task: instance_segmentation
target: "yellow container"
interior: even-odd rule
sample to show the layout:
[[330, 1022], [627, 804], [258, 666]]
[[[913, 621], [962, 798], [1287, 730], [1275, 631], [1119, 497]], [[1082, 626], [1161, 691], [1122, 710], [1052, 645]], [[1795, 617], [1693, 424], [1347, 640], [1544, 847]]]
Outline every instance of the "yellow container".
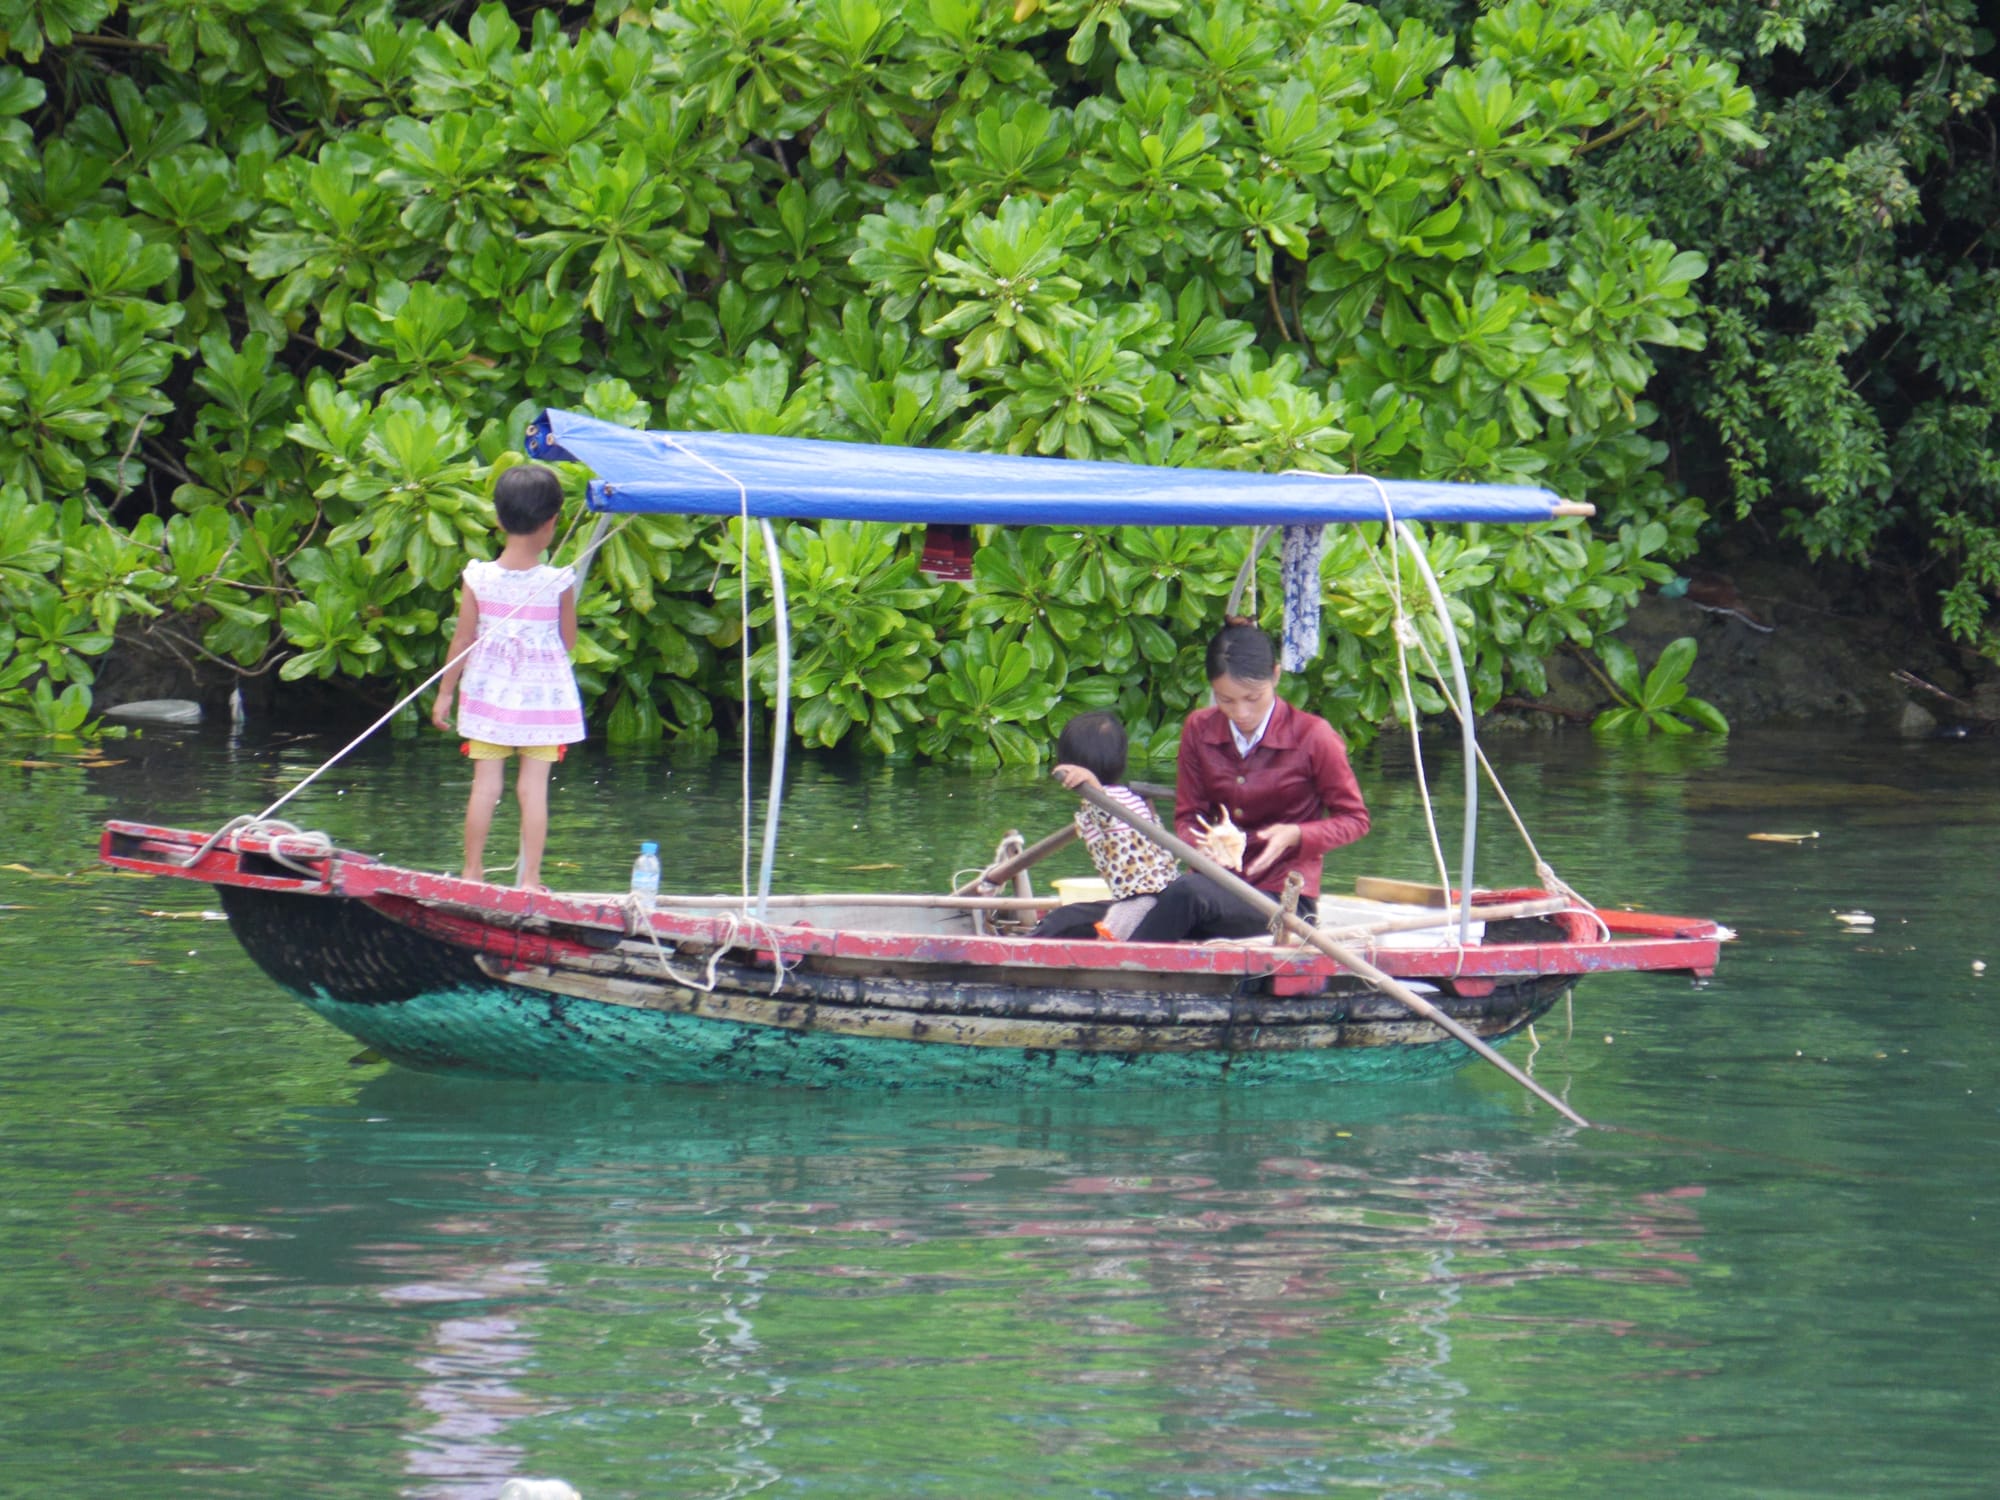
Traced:
[[1056, 895], [1065, 904], [1114, 900], [1110, 887], [1103, 879], [1095, 877], [1070, 877], [1057, 879], [1052, 882]]

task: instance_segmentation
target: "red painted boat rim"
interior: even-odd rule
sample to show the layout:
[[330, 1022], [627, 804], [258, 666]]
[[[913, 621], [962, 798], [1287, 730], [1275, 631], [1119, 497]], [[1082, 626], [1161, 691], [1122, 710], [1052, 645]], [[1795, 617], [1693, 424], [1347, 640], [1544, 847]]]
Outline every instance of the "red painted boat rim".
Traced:
[[[462, 924], [460, 942], [483, 929], [517, 934], [531, 928], [554, 950], [594, 951], [584, 934], [646, 935], [635, 913], [614, 896], [521, 890], [400, 867], [314, 839], [247, 831], [213, 844], [206, 833], [116, 819], [105, 824], [99, 855], [112, 868], [236, 888], [359, 900], [397, 921], [432, 929]], [[1007, 970], [1030, 983], [1035, 970], [1114, 969], [1172, 975], [1212, 974], [1269, 977], [1282, 984], [1317, 980], [1341, 972], [1340, 966], [1312, 949], [1197, 943], [1152, 944], [1037, 939], [1015, 936], [843, 930], [775, 919], [758, 922], [741, 912], [690, 913], [665, 910], [652, 914], [651, 932], [662, 944], [749, 949], [788, 965], [812, 958], [861, 959], [887, 965], [948, 963]], [[1585, 908], [1558, 914], [1570, 936], [1533, 942], [1360, 948], [1377, 966], [1401, 979], [1482, 982], [1631, 970], [1712, 974], [1729, 930], [1710, 920], [1645, 912]], [[1543, 891], [1518, 889], [1475, 894], [1473, 910], [1546, 896]]]

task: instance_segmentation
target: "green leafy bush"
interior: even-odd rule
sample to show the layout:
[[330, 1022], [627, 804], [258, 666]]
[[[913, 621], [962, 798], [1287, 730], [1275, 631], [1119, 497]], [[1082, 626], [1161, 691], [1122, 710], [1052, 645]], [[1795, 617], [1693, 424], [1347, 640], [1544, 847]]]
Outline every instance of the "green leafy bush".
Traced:
[[1619, 640], [1603, 641], [1600, 653], [1607, 679], [1618, 700], [1618, 705], [1599, 714], [1592, 723], [1593, 732], [1608, 736], [1646, 736], [1656, 731], [1674, 737], [1702, 730], [1725, 735], [1730, 731], [1727, 719], [1712, 705], [1687, 693], [1685, 678], [1697, 654], [1693, 637], [1680, 637], [1665, 647], [1651, 671], [1641, 677], [1635, 654]]
[[[668, 9], [598, 7], [594, 23], [489, 3], [462, 17], [336, 0], [246, 0], [223, 9], [97, 1], [0, 7], [0, 311], [0, 702], [83, 686], [114, 632], [168, 629], [234, 668], [411, 685], [439, 664], [459, 568], [493, 549], [486, 494], [537, 405], [576, 405], [616, 421], [1176, 464], [1535, 482], [1600, 506], [1600, 524], [1432, 536], [1433, 563], [1455, 583], [1481, 701], [1541, 686], [1541, 659], [1617, 626], [1633, 593], [1690, 549], [1702, 512], [1664, 479], [1647, 391], [1654, 351], [1696, 348], [1702, 254], [1667, 242], [1621, 202], [1576, 193], [1579, 165], [1648, 145], [1722, 159], [1753, 142], [1750, 95], [1689, 30], [1571, 0], [1517, 0], [1484, 13], [1465, 40], [1347, 4], [920, 0], [692, 0]], [[804, 740], [987, 761], [1045, 754], [1054, 722], [1082, 705], [1116, 704], [1144, 743], [1164, 743], [1200, 690], [1199, 655], [1243, 555], [1243, 532], [1038, 529], [985, 537], [970, 591], [923, 582], [902, 529], [785, 526]], [[774, 692], [766, 584], [735, 577], [739, 544], [724, 525], [663, 517], [624, 528], [596, 561], [576, 662], [595, 720], [610, 738], [708, 737], [740, 684], [732, 659], [748, 606], [758, 694]], [[1356, 734], [1395, 712], [1392, 607], [1357, 535], [1338, 545], [1326, 579], [1341, 639], [1294, 688]]]
[[1656, 12], [1692, 25], [1739, 63], [1758, 96], [1761, 149], [1737, 157], [1694, 151], [1688, 138], [1642, 131], [1580, 164], [1580, 190], [1651, 218], [1658, 232], [1706, 250], [1705, 353], [1670, 358], [1655, 389], [1682, 438], [1682, 463], [1767, 537], [1778, 534], [1812, 555], [1896, 568], [1936, 600], [1936, 623], [2000, 662], [2000, 461], [2000, 179], [1993, 156], [2000, 120], [1991, 7], [1964, 0], [1773, 0], [1758, 5], [1668, 0]]

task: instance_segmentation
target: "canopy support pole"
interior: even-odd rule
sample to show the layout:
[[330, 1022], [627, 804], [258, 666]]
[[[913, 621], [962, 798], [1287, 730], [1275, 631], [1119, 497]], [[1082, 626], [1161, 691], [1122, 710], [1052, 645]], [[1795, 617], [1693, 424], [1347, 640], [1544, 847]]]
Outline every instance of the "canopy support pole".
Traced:
[[[787, 595], [780, 550], [769, 520], [759, 520], [773, 591], [778, 673], [771, 768], [760, 865], [755, 917], [765, 921], [770, 896], [782, 803], [789, 729], [791, 648]], [[744, 651], [750, 649], [746, 637]]]
[[[768, 909], [782, 801], [788, 739], [791, 658], [788, 607], [781, 552], [769, 519], [758, 518], [772, 584], [778, 672], [772, 759], [754, 918], [763, 922]], [[750, 666], [749, 591], [747, 572], [747, 533], [751, 517], [748, 487], [739, 478], [681, 444], [673, 434], [663, 433], [650, 435], [734, 485], [739, 496], [739, 556], [743, 573], [742, 617], [743, 703], [742, 734], [744, 749], [743, 822], [743, 880], [747, 887], [750, 802], [751, 717], [754, 711]]]
[[1439, 584], [1420, 543], [1408, 524], [1399, 520], [1394, 523], [1397, 534], [1414, 559], [1440, 623], [1460, 701], [1465, 783], [1465, 806], [1459, 922], [1459, 943], [1469, 943], [1477, 826], [1479, 759], [1474, 722], [1473, 701], [1455, 626]]
[[1267, 525], [1255, 528], [1252, 539], [1231, 591], [1224, 615], [1238, 615], [1243, 598], [1264, 546], [1280, 528]]

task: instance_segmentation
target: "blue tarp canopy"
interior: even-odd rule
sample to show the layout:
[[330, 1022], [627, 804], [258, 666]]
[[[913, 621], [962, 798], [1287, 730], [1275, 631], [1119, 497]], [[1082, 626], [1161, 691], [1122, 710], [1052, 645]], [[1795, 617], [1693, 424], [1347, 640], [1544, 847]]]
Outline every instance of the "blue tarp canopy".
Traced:
[[750, 516], [925, 523], [1088, 525], [1243, 525], [1383, 521], [1383, 492], [1400, 520], [1520, 522], [1549, 519], [1558, 513], [1559, 497], [1535, 487], [1402, 481], [1373, 481], [1353, 476], [1287, 475], [996, 455], [742, 434], [640, 432], [577, 413], [549, 409], [529, 425], [527, 451], [539, 458], [576, 461], [594, 471], [589, 503], [597, 511], [737, 515], [746, 503]]

